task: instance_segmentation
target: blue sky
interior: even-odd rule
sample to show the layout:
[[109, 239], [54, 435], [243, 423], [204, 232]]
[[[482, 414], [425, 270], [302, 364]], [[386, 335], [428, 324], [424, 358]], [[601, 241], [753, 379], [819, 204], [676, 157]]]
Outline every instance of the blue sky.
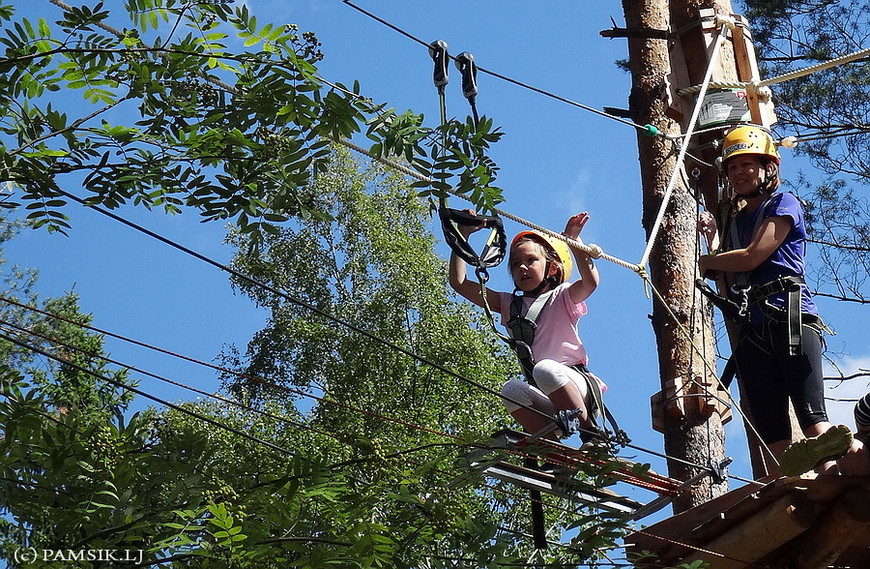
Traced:
[[[6, 251], [11, 262], [40, 268], [39, 292], [48, 297], [72, 289], [81, 295], [82, 308], [94, 314], [96, 326], [210, 362], [227, 343], [242, 346], [265, 322], [267, 314], [231, 291], [226, 274], [92, 212], [71, 206], [72, 233], [67, 237], [42, 231], [22, 234]], [[588, 209], [592, 216], [583, 238], [618, 257], [637, 262], [646, 246], [640, 220], [641, 190], [635, 131], [630, 127], [480, 73], [477, 104], [480, 114], [490, 117], [507, 133], [491, 154], [501, 168], [498, 182], [507, 200], [502, 209], [559, 232], [570, 214]], [[479, 66], [596, 108], [626, 106], [631, 79], [613, 63], [628, 56], [625, 41], [603, 39], [598, 32], [611, 26], [610, 16], [622, 25], [620, 1], [524, 3], [513, 0], [427, 3], [391, 0], [358, 0], [360, 5], [425, 41], [445, 40], [452, 55], [469, 50]], [[349, 84], [358, 79], [365, 95], [396, 108], [424, 113], [429, 125], [438, 124], [438, 95], [432, 83], [432, 63], [425, 48], [336, 0], [275, 1], [250, 0], [247, 4], [260, 23], [294, 23], [319, 35], [326, 57], [319, 67], [324, 78]], [[651, 304], [637, 275], [615, 265], [600, 261], [601, 286], [589, 300], [589, 315], [581, 320], [580, 331], [591, 357], [590, 367], [610, 385], [606, 400], [635, 445], [662, 451], [662, 437], [651, 428], [649, 397], [659, 390], [658, 367], [649, 315]], [[228, 262], [231, 252], [222, 242], [225, 229], [219, 224], [202, 225], [191, 211], [174, 217], [127, 208], [120, 212], [151, 229], [219, 261]], [[846, 373], [870, 366], [870, 341], [860, 322], [868, 316], [866, 307], [820, 299], [821, 312], [838, 334], [827, 341]], [[109, 340], [108, 350], [114, 358], [210, 391], [218, 385], [210, 372]], [[746, 447], [738, 414], [728, 426], [727, 454], [735, 459], [730, 473], [750, 478]], [[451, 80], [447, 88], [448, 116], [466, 116], [470, 110], [461, 92], [459, 74], [451, 64]], [[13, 1], [20, 12], [55, 20], [59, 10], [47, 2]], [[141, 387], [170, 400], [190, 399], [191, 394], [145, 379]], [[799, 169], [812, 176], [813, 168], [784, 150], [783, 177], [796, 179]], [[868, 390], [865, 378], [831, 392], [832, 397], [853, 397]], [[852, 425], [851, 404], [830, 406], [834, 419]], [[510, 288], [504, 267], [494, 269], [493, 287]], [[656, 456], [636, 455], [663, 473], [667, 470]], [[117, 13], [111, 23], [117, 27], [128, 25]], [[508, 234], [523, 228], [506, 221]]]

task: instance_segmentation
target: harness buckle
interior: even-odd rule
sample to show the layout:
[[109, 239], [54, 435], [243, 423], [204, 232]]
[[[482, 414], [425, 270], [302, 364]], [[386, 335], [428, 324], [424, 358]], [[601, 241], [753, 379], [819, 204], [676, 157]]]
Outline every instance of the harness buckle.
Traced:
[[579, 407], [578, 409], [558, 410], [554, 418], [555, 425], [562, 431], [563, 436], [568, 436], [576, 432], [580, 431], [580, 421], [579, 419], [580, 411]]
[[731, 286], [730, 290], [733, 298], [735, 298], [738, 311], [738, 316], [742, 318], [747, 316], [750, 302], [749, 295], [751, 289], [751, 285], [746, 285], [736, 284]]

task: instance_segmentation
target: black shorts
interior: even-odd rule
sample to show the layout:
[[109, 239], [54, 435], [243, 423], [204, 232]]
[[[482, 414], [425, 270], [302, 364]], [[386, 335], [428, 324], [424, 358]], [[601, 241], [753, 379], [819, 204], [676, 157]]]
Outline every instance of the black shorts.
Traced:
[[806, 325], [801, 328], [801, 355], [789, 355], [789, 350], [786, 324], [768, 320], [763, 327], [748, 329], [734, 354], [741, 382], [741, 399], [748, 405], [754, 426], [762, 440], [767, 443], [791, 439], [791, 427], [788, 410], [788, 400], [792, 401], [800, 427], [804, 430], [813, 425], [828, 420], [825, 407], [823, 390], [822, 343], [820, 332]]

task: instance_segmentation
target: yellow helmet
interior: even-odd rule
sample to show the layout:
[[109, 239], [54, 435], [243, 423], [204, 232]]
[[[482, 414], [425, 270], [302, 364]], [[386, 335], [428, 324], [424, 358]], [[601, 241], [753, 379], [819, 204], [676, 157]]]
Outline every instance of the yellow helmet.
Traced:
[[740, 126], [730, 131], [725, 137], [722, 144], [722, 158], [723, 164], [729, 159], [735, 156], [748, 154], [765, 156], [773, 160], [776, 164], [780, 164], [780, 157], [772, 137], [764, 130], [755, 126]]
[[531, 238], [539, 242], [553, 253], [562, 265], [561, 278], [561, 283], [567, 282], [569, 278], [573, 265], [571, 253], [567, 243], [561, 240], [538, 231], [532, 230], [526, 230], [518, 233], [513, 239], [511, 243], [511, 247], [523, 238]]

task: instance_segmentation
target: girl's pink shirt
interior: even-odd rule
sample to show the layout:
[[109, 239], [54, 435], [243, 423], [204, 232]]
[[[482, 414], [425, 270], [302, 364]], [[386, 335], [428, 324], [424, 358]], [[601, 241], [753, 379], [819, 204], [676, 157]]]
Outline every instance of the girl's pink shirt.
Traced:
[[[539, 316], [532, 349], [536, 361], [550, 359], [569, 366], [579, 364], [588, 365], [588, 355], [576, 329], [579, 318], [587, 313], [586, 302], [572, 303], [568, 289], [571, 283], [564, 283], [555, 289]], [[500, 292], [502, 325], [506, 325], [510, 318], [510, 305], [513, 297], [511, 293]], [[534, 298], [524, 298], [524, 304], [528, 309]]]

